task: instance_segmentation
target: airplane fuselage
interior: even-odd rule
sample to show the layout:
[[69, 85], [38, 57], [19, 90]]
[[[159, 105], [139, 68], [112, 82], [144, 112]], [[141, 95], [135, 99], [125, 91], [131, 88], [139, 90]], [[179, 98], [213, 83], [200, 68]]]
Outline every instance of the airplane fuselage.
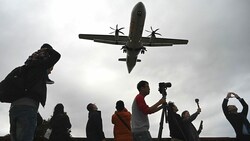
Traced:
[[146, 14], [146, 10], [144, 4], [141, 2], [140, 2], [136, 4], [132, 11], [131, 16], [130, 27], [129, 31], [128, 42], [126, 43], [127, 53], [127, 57], [126, 61], [129, 74], [130, 73], [136, 64], [138, 55], [143, 46], [140, 40], [141, 40]]

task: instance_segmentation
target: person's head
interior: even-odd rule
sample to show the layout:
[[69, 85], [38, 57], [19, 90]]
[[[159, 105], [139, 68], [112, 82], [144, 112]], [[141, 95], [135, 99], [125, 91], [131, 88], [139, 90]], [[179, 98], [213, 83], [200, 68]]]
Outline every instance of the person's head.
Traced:
[[238, 108], [234, 105], [228, 105], [227, 108], [229, 113], [232, 114], [236, 114], [238, 110]]
[[137, 84], [137, 88], [139, 92], [145, 95], [148, 95], [150, 91], [149, 84], [147, 81], [141, 80], [143, 81], [141, 81]]
[[117, 111], [122, 111], [125, 107], [124, 106], [124, 102], [120, 100], [116, 102], [116, 107]]
[[188, 111], [186, 110], [182, 112], [182, 118], [185, 119], [189, 117], [190, 117], [190, 115]]
[[177, 106], [172, 102], [169, 102], [168, 105], [170, 109], [171, 107], [174, 113], [175, 111], [175, 114], [178, 110]]
[[43, 60], [49, 57], [48, 52], [47, 54], [47, 49], [52, 49], [52, 45], [51, 47], [50, 45], [46, 43], [42, 45], [40, 49], [35, 52], [31, 55], [29, 57], [25, 62], [26, 65], [28, 65], [32, 63], [34, 61], [39, 60]]
[[52, 46], [46, 43], [42, 45], [40, 49], [33, 54], [33, 55], [37, 56], [41, 58], [48, 58], [49, 56], [47, 50], [49, 49], [53, 49]]
[[41, 49], [52, 49], [52, 46], [47, 43], [44, 43], [41, 47]]
[[87, 105], [87, 109], [90, 113], [92, 111], [96, 111], [98, 109], [96, 105], [92, 103], [90, 103]]
[[64, 108], [63, 104], [59, 103], [55, 106], [53, 115], [62, 114], [64, 113]]

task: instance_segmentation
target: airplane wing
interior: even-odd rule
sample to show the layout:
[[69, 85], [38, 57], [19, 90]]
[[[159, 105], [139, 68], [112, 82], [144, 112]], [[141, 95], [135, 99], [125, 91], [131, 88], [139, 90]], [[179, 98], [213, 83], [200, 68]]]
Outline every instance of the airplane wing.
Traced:
[[143, 37], [142, 36], [141, 41], [144, 46], [170, 46], [174, 45], [187, 44], [188, 42], [188, 40], [182, 39], [178, 39], [162, 38], [152, 38], [152, 39], [148, 37]]
[[125, 45], [128, 40], [128, 36], [118, 36], [117, 40], [116, 37], [113, 35], [103, 35], [87, 34], [79, 34], [79, 38], [82, 39], [92, 40], [96, 42], [111, 44], [120, 45]]

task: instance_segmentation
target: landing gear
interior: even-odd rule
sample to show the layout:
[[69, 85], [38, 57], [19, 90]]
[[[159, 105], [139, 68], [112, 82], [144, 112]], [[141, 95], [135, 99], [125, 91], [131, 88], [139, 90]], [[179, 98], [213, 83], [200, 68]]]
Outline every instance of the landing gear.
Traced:
[[142, 54], [146, 53], [144, 52], [147, 51], [145, 47], [142, 47], [141, 50], [141, 54]]
[[121, 50], [123, 50], [123, 53], [126, 53], [128, 48], [126, 47], [128, 46], [122, 46]]

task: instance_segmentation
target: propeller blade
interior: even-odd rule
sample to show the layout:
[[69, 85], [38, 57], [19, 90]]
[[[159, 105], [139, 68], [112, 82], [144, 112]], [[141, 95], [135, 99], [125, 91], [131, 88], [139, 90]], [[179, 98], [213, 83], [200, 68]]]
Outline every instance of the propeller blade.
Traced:
[[159, 28], [154, 31], [156, 32], [160, 29]]
[[125, 28], [123, 27], [119, 29], [117, 30], [121, 30]]
[[152, 25], [151, 27], [151, 31], [153, 31]]
[[124, 35], [124, 33], [120, 31], [118, 32]]
[[157, 35], [163, 36], [159, 33], [154, 33]]

